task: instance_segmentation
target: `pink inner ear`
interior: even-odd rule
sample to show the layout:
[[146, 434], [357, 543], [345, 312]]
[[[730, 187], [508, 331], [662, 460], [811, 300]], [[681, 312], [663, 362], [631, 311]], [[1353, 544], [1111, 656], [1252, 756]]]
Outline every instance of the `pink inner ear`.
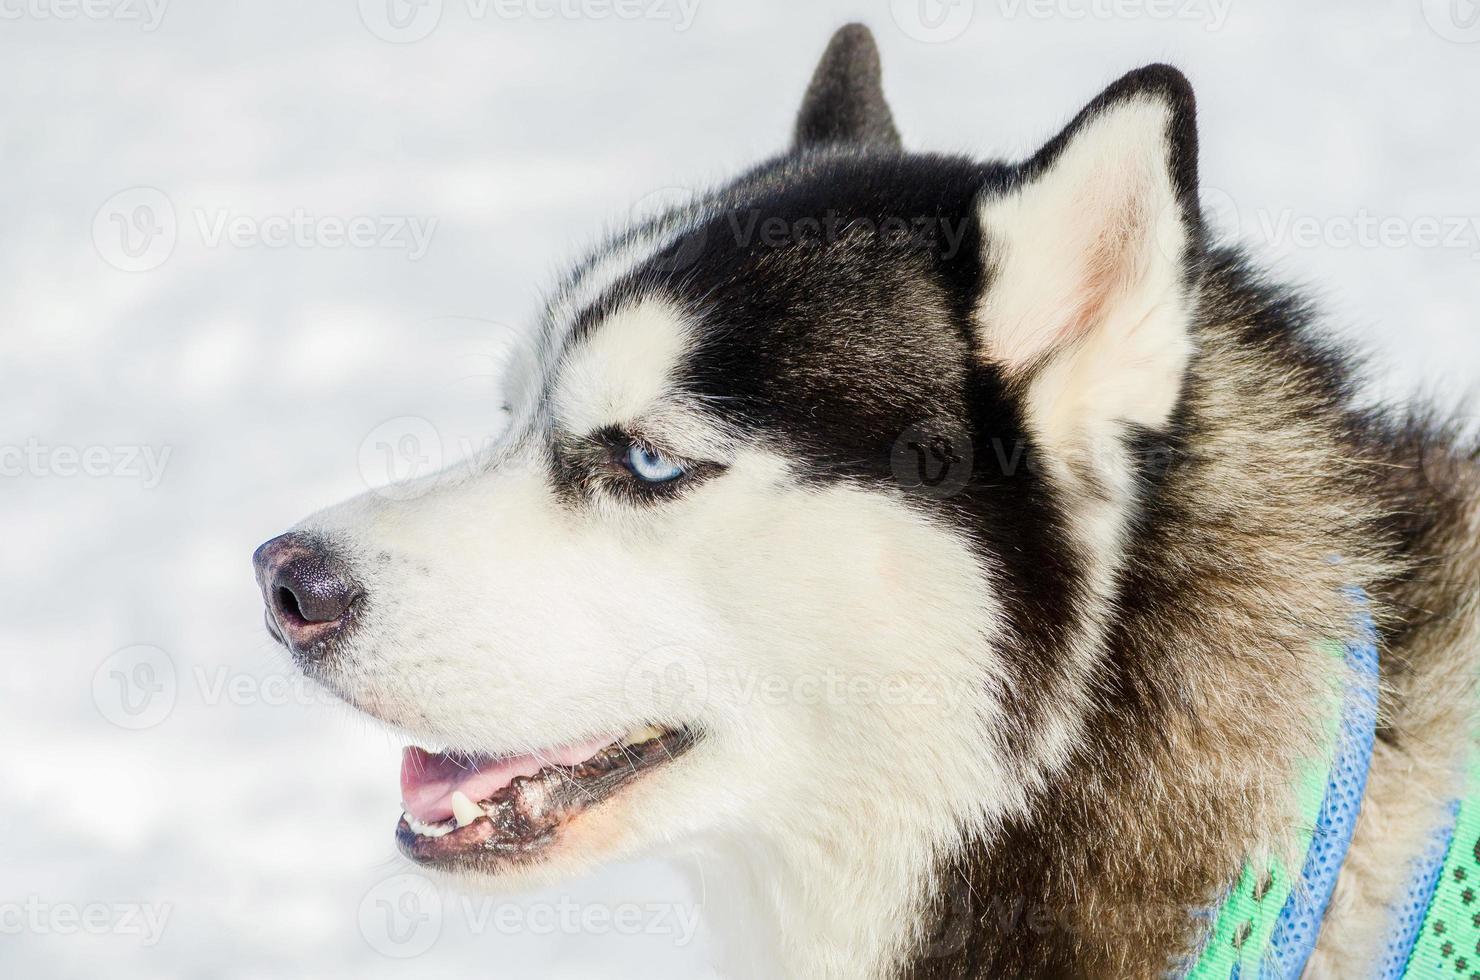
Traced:
[[1085, 243], [1082, 266], [1069, 316], [1037, 349], [1033, 362], [1039, 362], [1083, 341], [1107, 316], [1114, 301], [1140, 274], [1141, 260], [1136, 245], [1146, 234], [1145, 215], [1138, 196], [1132, 196], [1119, 211], [1109, 216], [1092, 239]]

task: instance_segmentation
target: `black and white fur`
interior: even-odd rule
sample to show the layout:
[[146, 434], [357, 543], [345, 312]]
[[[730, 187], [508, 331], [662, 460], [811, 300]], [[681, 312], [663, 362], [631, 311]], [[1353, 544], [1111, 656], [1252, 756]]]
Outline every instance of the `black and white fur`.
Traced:
[[[1310, 307], [1205, 233], [1199, 213], [1194, 95], [1176, 69], [1152, 65], [1115, 81], [1026, 163], [904, 151], [882, 90], [871, 36], [855, 25], [836, 34], [809, 88], [790, 149], [697, 200], [617, 235], [559, 285], [509, 381], [514, 422], [479, 465], [324, 510], [299, 527], [352, 568], [366, 595], [352, 637], [305, 669], [347, 700], [424, 741], [484, 752], [531, 751], [641, 724], [685, 726], [701, 734], [694, 747], [579, 819], [549, 858], [498, 883], [566, 876], [607, 860], [669, 848], [704, 854], [713, 924], [734, 923], [733, 975], [858, 978], [1160, 976], [1202, 938], [1197, 915], [1251, 860], [1287, 852], [1295, 836], [1292, 787], [1337, 704], [1340, 677], [1320, 645], [1353, 629], [1352, 585], [1365, 588], [1381, 621], [1384, 695], [1369, 797], [1310, 975], [1361, 977], [1393, 900], [1471, 746], [1477, 574], [1475, 465], [1430, 425], [1352, 410], [1346, 362], [1310, 331]], [[656, 492], [610, 464], [609, 444], [634, 438], [688, 464], [688, 477]], [[946, 493], [912, 478], [904, 445], [934, 437], [970, 468]], [[678, 665], [692, 683], [682, 699], [633, 679]]]

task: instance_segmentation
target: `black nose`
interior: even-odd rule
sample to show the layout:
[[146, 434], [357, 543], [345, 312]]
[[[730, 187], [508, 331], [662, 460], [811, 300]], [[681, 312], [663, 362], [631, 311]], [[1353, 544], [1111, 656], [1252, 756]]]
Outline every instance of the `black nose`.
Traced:
[[342, 635], [351, 624], [356, 605], [362, 594], [343, 561], [324, 545], [305, 535], [291, 533], [274, 538], [258, 548], [253, 556], [256, 575], [266, 606], [266, 618], [269, 631], [295, 653], [302, 655], [317, 655], [325, 650], [329, 640]]

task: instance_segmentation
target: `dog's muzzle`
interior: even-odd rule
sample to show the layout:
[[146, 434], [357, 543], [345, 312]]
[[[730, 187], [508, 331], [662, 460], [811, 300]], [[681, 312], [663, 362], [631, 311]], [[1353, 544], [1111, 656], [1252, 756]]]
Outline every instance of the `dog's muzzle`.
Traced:
[[318, 658], [329, 650], [333, 641], [343, 637], [352, 626], [363, 595], [344, 562], [323, 544], [306, 535], [290, 533], [269, 540], [257, 549], [253, 559], [258, 583], [266, 606], [265, 617], [268, 631], [298, 658]]

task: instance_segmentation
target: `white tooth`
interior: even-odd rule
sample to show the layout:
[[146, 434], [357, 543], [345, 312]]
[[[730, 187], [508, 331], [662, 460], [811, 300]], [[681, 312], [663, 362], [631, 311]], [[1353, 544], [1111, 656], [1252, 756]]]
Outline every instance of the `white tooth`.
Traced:
[[637, 745], [647, 741], [661, 737], [664, 733], [662, 729], [653, 725], [648, 725], [629, 734], [623, 741], [623, 745]]
[[460, 791], [454, 791], [451, 798], [451, 804], [457, 827], [462, 828], [473, 822], [484, 815], [484, 811]]
[[409, 826], [416, 833], [422, 836], [436, 838], [451, 832], [455, 827], [449, 822], [444, 822], [428, 825], [407, 814], [406, 818]]

